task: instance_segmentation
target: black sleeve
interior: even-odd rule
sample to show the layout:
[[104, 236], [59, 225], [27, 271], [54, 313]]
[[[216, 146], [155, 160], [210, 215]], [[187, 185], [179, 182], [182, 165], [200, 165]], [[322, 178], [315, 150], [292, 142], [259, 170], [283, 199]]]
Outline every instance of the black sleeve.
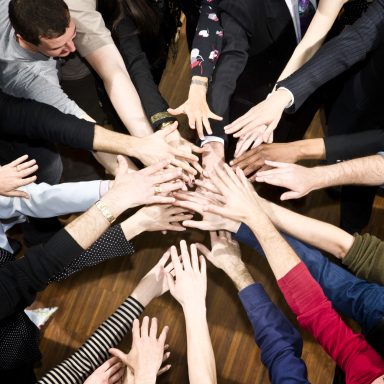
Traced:
[[120, 225], [115, 225], [102, 234], [102, 236], [89, 248], [83, 252], [76, 258], [61, 272], [53, 277], [50, 281], [55, 281], [55, 282], [63, 280], [76, 273], [86, 268], [91, 267], [110, 259], [123, 256], [132, 255], [134, 252], [134, 248], [132, 243], [126, 239], [123, 231]]
[[246, 30], [230, 15], [223, 12], [220, 17], [224, 31], [223, 44], [221, 55], [216, 65], [212, 81], [209, 85], [207, 97], [208, 103], [212, 112], [223, 117], [223, 121], [210, 120], [210, 122], [214, 136], [222, 137], [226, 141], [226, 137], [223, 127], [229, 123], [229, 108], [231, 98], [236, 88], [237, 79], [241, 74], [245, 67], [248, 60], [248, 56], [249, 42]]
[[202, 0], [202, 4], [200, 10], [200, 14], [196, 31], [193, 41], [191, 55], [191, 72], [192, 76], [201, 76], [210, 79], [213, 73], [216, 62], [220, 54], [222, 44], [223, 30], [220, 24], [218, 16], [217, 16], [219, 0]]
[[[126, 68], [138, 93], [145, 112], [148, 119], [152, 122], [152, 126], [156, 129], [163, 123], [176, 120], [176, 118], [166, 112], [168, 107], [167, 103], [161, 95], [151, 73], [151, 68], [146, 55], [142, 48], [138, 35], [136, 31], [137, 29], [134, 23], [129, 17], [125, 17], [119, 24], [116, 31], [117, 44], [124, 61]], [[156, 118], [152, 119], [153, 115]]]
[[59, 143], [70, 147], [79, 149], [92, 150], [93, 144], [95, 123], [89, 122], [69, 114], [64, 114], [52, 106], [32, 100], [28, 100], [11, 96], [0, 91], [0, 133], [2, 137], [6, 136], [13, 139], [32, 140], [43, 140], [49, 142]]
[[372, 155], [384, 150], [384, 130], [380, 129], [376, 129], [352, 134], [330, 136], [324, 138], [325, 149], [326, 153], [326, 160], [329, 162], [334, 162]]
[[279, 82], [278, 86], [284, 87], [290, 90], [294, 96], [294, 103], [288, 110], [288, 112], [293, 112], [298, 109], [309, 96], [318, 88], [329, 80], [335, 77], [349, 68], [354, 64], [364, 59], [368, 53], [377, 47], [382, 41], [384, 37], [384, 0], [376, 0], [368, 9], [366, 13], [351, 26], [347, 26], [341, 34], [328, 42], [305, 64], [297, 71], [287, 78]]
[[52, 276], [63, 270], [73, 259], [80, 255], [83, 250], [64, 228], [56, 234], [45, 244], [30, 248], [26, 251], [25, 256], [0, 268], [0, 320], [18, 311], [22, 310], [33, 302], [37, 292], [43, 290]]

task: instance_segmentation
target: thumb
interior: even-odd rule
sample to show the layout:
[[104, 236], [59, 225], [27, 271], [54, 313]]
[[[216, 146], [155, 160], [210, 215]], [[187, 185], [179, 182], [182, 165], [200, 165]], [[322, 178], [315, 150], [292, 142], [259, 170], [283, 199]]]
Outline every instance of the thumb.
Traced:
[[118, 167], [116, 173], [116, 177], [121, 175], [127, 172], [128, 168], [128, 165], [127, 160], [124, 156], [120, 155], [117, 156]]
[[284, 193], [283, 193], [280, 198], [281, 201], [283, 201], [291, 199], [295, 199], [299, 198], [303, 196], [301, 193], [294, 191], [289, 191]]
[[166, 109], [168, 110], [166, 111], [172, 115], [177, 115], [185, 113], [184, 110], [184, 109], [183, 105], [180, 106], [174, 109], [170, 108]]
[[122, 351], [116, 348], [111, 348], [110, 350], [109, 348], [109, 353], [114, 356], [118, 358], [123, 362], [126, 364], [127, 364], [127, 355]]
[[165, 137], [169, 135], [177, 129], [177, 125], [178, 125], [177, 121], [160, 131], [162, 136], [165, 138]]

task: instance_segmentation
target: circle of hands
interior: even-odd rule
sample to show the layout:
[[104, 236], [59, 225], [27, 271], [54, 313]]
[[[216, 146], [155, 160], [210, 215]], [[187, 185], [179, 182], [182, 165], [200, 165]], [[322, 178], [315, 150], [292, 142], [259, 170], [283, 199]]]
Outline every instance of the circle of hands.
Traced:
[[[154, 163], [139, 171], [131, 171], [126, 157], [117, 156], [118, 165], [115, 180], [110, 182], [107, 202], [113, 202], [114, 212], [121, 213], [130, 208], [138, 206], [144, 206], [132, 216], [142, 231], [184, 231], [188, 228], [210, 231], [211, 251], [204, 244], [191, 244], [189, 250], [185, 241], [180, 241], [180, 252], [174, 245], [163, 255], [159, 261], [142, 279], [132, 295], [140, 294], [141, 299], [148, 296], [148, 301], [163, 294], [168, 291], [181, 305], [185, 313], [200, 307], [205, 309], [205, 301], [207, 286], [206, 259], [218, 268], [229, 272], [242, 264], [239, 247], [231, 234], [237, 232], [242, 222], [246, 222], [251, 210], [254, 216], [258, 210], [262, 212], [262, 202], [241, 168], [234, 164], [232, 169], [228, 164], [211, 162], [210, 166], [203, 169], [198, 162], [198, 158], [193, 154], [190, 146], [190, 158], [169, 158]], [[167, 361], [170, 355], [166, 341], [168, 327], [164, 327], [159, 334], [157, 319], [143, 318], [141, 325], [137, 319], [133, 322], [133, 338], [131, 350], [127, 353], [115, 348], [108, 350], [112, 356], [94, 372], [84, 383], [128, 383], [152, 381], [156, 376], [169, 370], [171, 366]], [[20, 188], [35, 181], [36, 176], [31, 176], [37, 169], [36, 162], [25, 155], [7, 165], [0, 168], [0, 179], [4, 180], [0, 188], [0, 195], [10, 197], [29, 198], [28, 193]], [[198, 171], [202, 177], [196, 179]], [[196, 214], [200, 215], [200, 220], [196, 219]], [[197, 151], [205, 155], [203, 150]]]
[[[218, 268], [230, 271], [234, 265], [241, 263], [240, 249], [230, 232], [236, 232], [249, 213], [250, 204], [257, 204], [261, 210], [259, 199], [252, 185], [239, 168], [235, 171], [226, 164], [214, 166], [210, 171], [203, 171], [201, 179], [195, 179], [192, 185], [181, 177], [183, 170], [177, 167], [169, 167], [169, 161], [163, 161], [135, 172], [130, 172], [124, 157], [118, 156], [119, 165], [115, 180], [110, 188], [119, 195], [122, 188], [129, 195], [132, 206], [145, 204], [146, 206], [137, 212], [140, 224], [150, 231], [166, 231], [171, 230], [184, 231], [188, 228], [196, 228], [210, 231], [212, 250], [201, 244], [192, 244], [188, 247], [184, 240], [180, 242], [180, 251], [174, 245], [166, 252], [155, 266], [141, 281], [135, 291], [139, 291], [141, 296], [157, 297], [168, 291], [181, 305], [185, 313], [204, 307], [207, 288], [206, 258]], [[131, 383], [154, 379], [158, 375], [169, 370], [171, 366], [167, 361], [170, 355], [166, 341], [168, 327], [164, 327], [159, 334], [157, 319], [144, 317], [141, 324], [136, 319], [133, 325], [133, 338], [131, 350], [127, 353], [115, 348], [109, 350], [112, 357], [96, 370], [85, 383], [107, 382], [112, 383]], [[195, 214], [201, 215], [201, 220], [195, 219]]]

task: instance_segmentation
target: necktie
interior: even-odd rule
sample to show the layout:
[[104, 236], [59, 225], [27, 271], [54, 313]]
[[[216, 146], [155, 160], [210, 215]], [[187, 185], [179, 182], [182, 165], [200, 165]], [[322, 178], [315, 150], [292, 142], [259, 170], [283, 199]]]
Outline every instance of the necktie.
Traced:
[[315, 13], [315, 9], [313, 5], [310, 0], [298, 0], [298, 6], [300, 22], [301, 37], [303, 37]]

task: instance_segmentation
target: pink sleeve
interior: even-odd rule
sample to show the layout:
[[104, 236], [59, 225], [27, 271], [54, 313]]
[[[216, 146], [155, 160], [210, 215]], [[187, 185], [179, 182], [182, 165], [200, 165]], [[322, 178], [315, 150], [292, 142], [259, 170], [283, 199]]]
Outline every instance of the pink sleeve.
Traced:
[[336, 362], [346, 373], [346, 382], [349, 384], [369, 384], [377, 378], [384, 374], [384, 363], [380, 356], [369, 346], [361, 334], [355, 334], [342, 320], [329, 301], [324, 294], [320, 286], [313, 278], [305, 265], [301, 262], [277, 282], [288, 304], [296, 315], [300, 326], [312, 333], [315, 338], [323, 348]]

